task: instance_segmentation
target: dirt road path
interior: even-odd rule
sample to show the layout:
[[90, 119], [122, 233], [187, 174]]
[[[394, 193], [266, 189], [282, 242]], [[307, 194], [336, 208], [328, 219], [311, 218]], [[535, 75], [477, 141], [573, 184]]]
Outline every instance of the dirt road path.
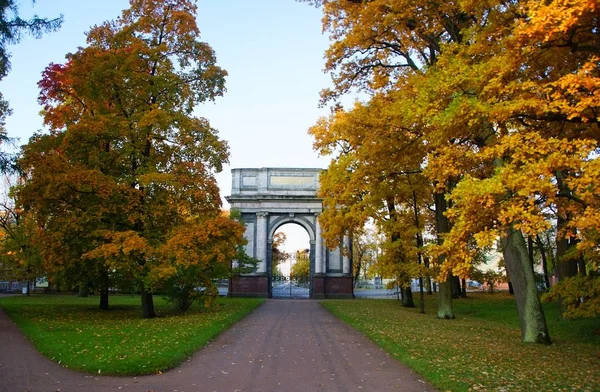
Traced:
[[65, 369], [41, 356], [0, 309], [0, 392], [91, 391], [178, 391], [182, 392], [203, 391], [287, 391], [380, 391], [433, 391], [432, 387], [420, 380], [418, 376], [390, 357], [361, 335], [335, 318], [313, 300], [269, 300], [254, 312], [224, 333], [208, 346], [198, 352], [177, 368], [160, 375], [136, 377], [103, 377], [83, 374]]

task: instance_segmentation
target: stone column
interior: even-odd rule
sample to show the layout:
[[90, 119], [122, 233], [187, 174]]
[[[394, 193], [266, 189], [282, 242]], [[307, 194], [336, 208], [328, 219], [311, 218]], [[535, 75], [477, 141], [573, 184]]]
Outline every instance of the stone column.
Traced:
[[324, 268], [323, 247], [323, 240], [321, 236], [321, 229], [320, 224], [318, 220], [319, 214], [315, 214], [315, 229], [316, 233], [315, 234], [315, 273], [320, 274], [324, 273]]
[[344, 235], [343, 240], [343, 249], [344, 255], [342, 260], [343, 266], [343, 273], [346, 274], [351, 275], [351, 267], [350, 258], [347, 253], [351, 251], [350, 246], [350, 239], [348, 235]]
[[266, 274], [267, 270], [267, 253], [268, 249], [267, 238], [268, 233], [267, 232], [268, 227], [267, 222], [268, 212], [258, 212], [256, 215], [257, 232], [256, 247], [257, 252], [256, 257], [260, 261], [257, 267], [257, 273], [262, 274]]

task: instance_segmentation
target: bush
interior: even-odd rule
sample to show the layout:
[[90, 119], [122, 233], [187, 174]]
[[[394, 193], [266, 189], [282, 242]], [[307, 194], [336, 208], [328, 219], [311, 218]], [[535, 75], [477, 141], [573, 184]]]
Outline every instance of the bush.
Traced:
[[194, 302], [200, 302], [202, 306], [207, 308], [211, 306], [218, 296], [218, 288], [210, 278], [205, 274], [194, 271], [200, 267], [195, 268], [191, 267], [177, 274], [164, 282], [163, 290], [166, 295], [166, 301], [172, 304], [178, 312], [183, 313], [190, 309]]

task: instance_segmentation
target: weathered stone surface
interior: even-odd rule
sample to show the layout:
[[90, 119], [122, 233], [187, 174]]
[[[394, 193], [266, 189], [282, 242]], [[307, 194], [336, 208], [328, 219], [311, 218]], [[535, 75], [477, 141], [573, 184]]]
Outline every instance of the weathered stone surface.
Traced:
[[263, 195], [271, 194], [277, 196], [289, 196], [300, 197], [305, 196], [314, 197], [318, 187], [319, 175], [322, 169], [316, 168], [244, 168], [244, 169], [232, 169], [232, 196], [241, 195], [254, 195], [258, 194]]

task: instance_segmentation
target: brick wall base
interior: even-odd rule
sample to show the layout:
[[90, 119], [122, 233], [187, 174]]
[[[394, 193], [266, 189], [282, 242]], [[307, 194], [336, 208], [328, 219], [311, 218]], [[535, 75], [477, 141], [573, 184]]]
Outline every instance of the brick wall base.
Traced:
[[238, 276], [232, 278], [231, 291], [231, 296], [236, 297], [256, 297], [269, 298], [269, 293], [268, 286], [269, 280], [269, 276], [262, 276]]
[[[351, 277], [330, 277], [322, 275], [316, 275], [313, 277], [312, 294], [312, 299], [341, 298], [353, 298], [353, 286]], [[265, 275], [259, 275], [257, 276], [240, 276], [232, 278], [231, 287], [231, 297], [254, 297], [269, 298], [269, 277]]]
[[351, 277], [339, 277], [313, 276], [313, 299], [338, 298], [353, 298], [353, 286]]

